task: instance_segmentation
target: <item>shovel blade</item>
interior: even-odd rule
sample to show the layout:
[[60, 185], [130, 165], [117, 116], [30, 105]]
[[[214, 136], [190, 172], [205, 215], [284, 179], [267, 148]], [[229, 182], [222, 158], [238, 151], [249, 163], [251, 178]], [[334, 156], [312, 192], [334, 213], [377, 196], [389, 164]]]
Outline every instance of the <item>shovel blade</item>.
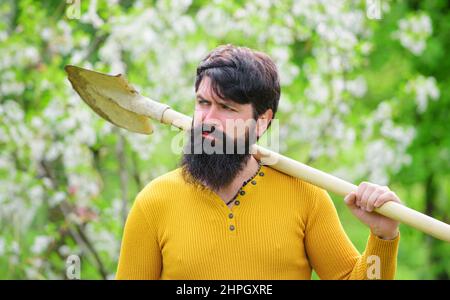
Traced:
[[120, 99], [123, 101], [132, 101], [138, 94], [136, 90], [125, 81], [121, 74], [114, 76], [105, 74], [89, 70], [74, 66], [68, 65], [65, 68], [72, 86], [82, 99], [87, 104], [99, 115], [104, 119], [117, 126], [133, 132], [144, 134], [151, 134], [153, 131], [149, 118], [145, 116], [126, 109], [116, 103], [112, 98]]

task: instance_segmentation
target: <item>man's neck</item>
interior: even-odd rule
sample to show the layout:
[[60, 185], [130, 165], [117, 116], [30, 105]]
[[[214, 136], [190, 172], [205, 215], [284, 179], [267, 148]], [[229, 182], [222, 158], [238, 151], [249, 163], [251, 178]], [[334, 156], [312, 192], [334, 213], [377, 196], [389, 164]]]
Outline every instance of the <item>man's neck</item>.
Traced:
[[216, 192], [221, 198], [227, 204], [236, 194], [242, 186], [243, 182], [249, 179], [258, 171], [259, 165], [256, 159], [251, 155], [250, 158], [247, 162], [244, 168], [238, 173], [230, 184], [220, 189]]

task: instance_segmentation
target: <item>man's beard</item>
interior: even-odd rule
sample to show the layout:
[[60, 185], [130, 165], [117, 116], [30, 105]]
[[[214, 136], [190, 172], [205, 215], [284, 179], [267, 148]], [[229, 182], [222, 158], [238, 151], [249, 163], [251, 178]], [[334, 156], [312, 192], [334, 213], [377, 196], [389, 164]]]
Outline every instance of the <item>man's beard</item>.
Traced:
[[[208, 140], [202, 136], [202, 126], [192, 127], [189, 133], [190, 138], [185, 147], [181, 163], [183, 177], [185, 181], [201, 188], [205, 188], [205, 185], [214, 191], [218, 190], [229, 185], [238, 173], [243, 170], [251, 155], [250, 152], [251, 145], [255, 144], [255, 138], [249, 137], [249, 131], [246, 127], [244, 138], [232, 139], [222, 131], [215, 129], [209, 134], [215, 137], [214, 141]], [[212, 154], [211, 148], [203, 147], [205, 144], [213, 146], [216, 151]]]

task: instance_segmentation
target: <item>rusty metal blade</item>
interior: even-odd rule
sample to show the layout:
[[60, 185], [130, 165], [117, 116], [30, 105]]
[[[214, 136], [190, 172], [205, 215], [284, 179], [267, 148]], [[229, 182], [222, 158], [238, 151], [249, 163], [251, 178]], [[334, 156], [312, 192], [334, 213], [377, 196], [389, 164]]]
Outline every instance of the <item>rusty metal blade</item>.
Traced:
[[114, 76], [93, 71], [70, 65], [64, 67], [72, 86], [82, 99], [87, 104], [101, 117], [115, 125], [133, 132], [144, 134], [151, 134], [153, 130], [151, 123], [148, 117], [126, 109], [116, 103], [112, 98], [119, 98], [123, 101], [131, 101], [139, 95], [135, 89], [130, 85], [126, 81], [121, 74]]

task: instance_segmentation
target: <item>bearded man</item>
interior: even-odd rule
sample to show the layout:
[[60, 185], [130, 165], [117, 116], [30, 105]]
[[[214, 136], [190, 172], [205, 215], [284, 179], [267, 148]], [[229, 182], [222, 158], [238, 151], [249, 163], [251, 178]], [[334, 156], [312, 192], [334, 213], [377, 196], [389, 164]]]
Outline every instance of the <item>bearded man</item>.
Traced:
[[361, 183], [356, 191], [347, 195], [344, 200], [354, 216], [370, 228], [365, 251], [360, 255], [344, 231], [331, 198], [326, 191], [296, 178], [291, 177], [257, 161], [250, 153], [251, 147], [269, 127], [277, 110], [280, 94], [279, 76], [275, 65], [268, 55], [243, 47], [227, 45], [216, 48], [203, 59], [198, 66], [195, 87], [196, 97], [192, 128], [181, 161], [180, 167], [151, 181], [136, 197], [125, 226], [116, 279], [177, 279], [181, 280], [202, 279], [310, 279], [313, 269], [321, 279], [393, 279], [395, 275], [399, 240], [398, 222], [373, 212], [374, 207], [379, 207], [388, 201], [400, 202], [399, 198], [387, 188], [366, 182]]

